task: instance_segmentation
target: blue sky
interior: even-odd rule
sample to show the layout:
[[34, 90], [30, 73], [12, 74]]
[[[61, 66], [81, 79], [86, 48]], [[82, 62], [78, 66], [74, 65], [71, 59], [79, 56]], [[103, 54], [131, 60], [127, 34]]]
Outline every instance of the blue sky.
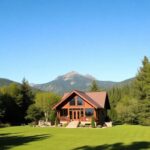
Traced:
[[1, 0], [0, 3], [0, 77], [7, 78], [20, 82], [24, 76], [29, 82], [36, 83], [42, 83], [50, 81], [59, 75], [66, 73], [73, 70], [83, 74], [90, 74], [101, 80], [105, 80], [120, 81], [135, 76], [143, 58], [146, 54], [150, 59], [150, 0], [54, 0]]

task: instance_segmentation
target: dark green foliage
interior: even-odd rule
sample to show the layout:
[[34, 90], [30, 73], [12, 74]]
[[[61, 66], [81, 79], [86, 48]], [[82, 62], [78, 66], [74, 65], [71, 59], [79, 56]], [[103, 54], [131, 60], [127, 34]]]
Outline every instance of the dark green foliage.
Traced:
[[[131, 84], [127, 85], [124, 86], [119, 88], [115, 87], [108, 91], [108, 93], [111, 105], [111, 110], [109, 113], [110, 118], [114, 121], [112, 122], [118, 122], [124, 123], [133, 124], [150, 125], [150, 80], [150, 63], [147, 57], [144, 57], [144, 59], [142, 63], [142, 66], [139, 71], [136, 77]], [[116, 110], [116, 114], [115, 112]]]
[[12, 124], [12, 125], [19, 124], [20, 124], [22, 120], [21, 111], [20, 109], [15, 102], [15, 101], [10, 95], [6, 94], [5, 93], [2, 97], [1, 95], [0, 101], [4, 102], [3, 103], [3, 107], [4, 109], [3, 113], [2, 122], [8, 123], [6, 122], [8, 122]]
[[0, 123], [1, 121], [4, 116], [6, 108], [5, 108], [3, 95], [0, 93]]
[[112, 107], [111, 110], [108, 111], [108, 115], [112, 122], [115, 123], [117, 122], [117, 113], [116, 109]]
[[143, 62], [142, 61], [143, 66], [140, 69], [137, 75], [133, 85], [134, 87], [134, 91], [135, 89], [134, 93], [136, 97], [140, 100], [146, 100], [144, 99], [150, 100], [150, 63], [147, 57], [145, 55]]
[[118, 103], [116, 108], [117, 112], [118, 120], [123, 123], [133, 124], [137, 124], [138, 123], [137, 119], [138, 107], [138, 101], [127, 96], [125, 97]]
[[110, 103], [112, 108], [116, 107], [117, 104], [120, 100], [122, 95], [121, 88], [113, 87], [112, 89], [108, 91], [108, 95], [110, 100]]
[[90, 92], [96, 92], [101, 91], [100, 87], [98, 86], [95, 80], [93, 80], [91, 85], [90, 88]]
[[33, 105], [33, 102], [34, 96], [30, 87], [28, 83], [25, 79], [23, 79], [22, 84], [20, 88], [20, 98], [18, 102], [19, 107], [22, 109], [23, 113], [23, 117], [27, 116], [26, 115], [26, 112], [28, 108], [32, 103]]
[[[35, 103], [34, 96], [34, 95], [28, 83], [24, 78], [22, 84], [23, 85], [14, 84], [14, 83], [4, 87], [0, 88], [0, 122], [9, 123], [13, 125], [17, 125], [27, 123], [31, 120], [32, 121], [36, 121], [38, 120], [38, 116], [41, 116], [41, 109], [42, 111], [42, 117], [44, 118], [45, 114], [46, 115], [48, 119], [50, 114], [52, 112], [51, 110], [54, 105], [60, 100], [60, 98], [57, 94], [45, 92], [36, 94], [36, 106], [31, 104]], [[55, 117], [53, 120], [54, 124], [55, 122]]]
[[150, 126], [150, 100], [143, 100], [145, 101], [140, 101], [139, 104], [138, 108], [139, 106], [138, 111], [138, 118], [139, 124], [143, 125]]
[[20, 85], [13, 83], [8, 86], [5, 86], [1, 88], [0, 89], [1, 96], [0, 97], [0, 109], [2, 110], [1, 113], [0, 112], [2, 119], [1, 117], [2, 122], [9, 122], [11, 124], [16, 125], [20, 124], [25, 123], [25, 119], [27, 108], [28, 110], [29, 105], [33, 103], [33, 99], [34, 97], [30, 88], [28, 84], [27, 85], [27, 81], [23, 80], [23, 81], [22, 85]]
[[59, 122], [59, 120], [57, 116], [55, 119], [55, 125], [58, 126]]
[[91, 127], [94, 128], [95, 128], [95, 121], [94, 116], [92, 116], [91, 123]]
[[55, 123], [56, 117], [56, 112], [55, 111], [51, 111], [50, 114], [50, 120], [52, 125], [56, 124]]
[[31, 105], [30, 105], [27, 111], [27, 114], [26, 119], [28, 119], [36, 123], [36, 125], [41, 118], [42, 118], [43, 114], [42, 110], [34, 104], [33, 104]]

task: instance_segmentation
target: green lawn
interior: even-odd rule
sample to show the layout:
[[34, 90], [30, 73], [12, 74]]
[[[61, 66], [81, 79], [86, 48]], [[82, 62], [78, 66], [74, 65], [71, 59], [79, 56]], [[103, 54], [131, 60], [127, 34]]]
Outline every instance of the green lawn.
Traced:
[[117, 126], [110, 128], [99, 129], [83, 128], [72, 129], [60, 128], [39, 128], [37, 127], [35, 128], [27, 126], [18, 127], [14, 127], [0, 128], [0, 150], [56, 150], [150, 150], [150, 127], [136, 126], [122, 125], [124, 126]]

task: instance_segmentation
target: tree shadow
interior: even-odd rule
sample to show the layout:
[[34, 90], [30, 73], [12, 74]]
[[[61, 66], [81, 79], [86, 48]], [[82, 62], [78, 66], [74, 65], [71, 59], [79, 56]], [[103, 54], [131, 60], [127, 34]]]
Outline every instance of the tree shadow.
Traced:
[[109, 144], [99, 145], [94, 147], [86, 145], [81, 147], [74, 148], [73, 150], [146, 150], [150, 149], [150, 142], [140, 141], [142, 142], [134, 142], [129, 145], [125, 145], [122, 143]]
[[51, 137], [51, 135], [49, 134], [44, 134], [29, 136], [17, 135], [16, 133], [16, 135], [9, 133], [3, 133], [5, 134], [0, 134], [0, 150], [7, 150], [15, 146], [23, 145], [28, 143], [31, 142], [36, 141], [43, 140], [49, 137]]

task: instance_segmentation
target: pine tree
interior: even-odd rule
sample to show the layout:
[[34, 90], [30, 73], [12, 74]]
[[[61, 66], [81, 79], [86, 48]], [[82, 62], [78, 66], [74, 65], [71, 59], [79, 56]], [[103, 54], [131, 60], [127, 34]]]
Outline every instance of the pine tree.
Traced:
[[145, 55], [143, 62], [142, 61], [142, 66], [139, 71], [134, 82], [134, 87], [135, 91], [134, 92], [136, 97], [141, 100], [147, 99], [150, 100], [150, 63], [147, 57]]
[[98, 86], [95, 80], [93, 80], [91, 86], [90, 87], [90, 91], [93, 92], [101, 91], [100, 87]]
[[114, 87], [108, 91], [108, 93], [111, 105], [112, 108], [115, 108], [117, 104], [121, 99], [122, 95], [122, 89], [120, 88]]
[[3, 121], [1, 121], [5, 114], [5, 109], [7, 108], [5, 108], [3, 95], [0, 93], [0, 123]]
[[25, 79], [23, 79], [20, 89], [20, 95], [18, 100], [18, 104], [22, 111], [23, 118], [25, 118], [27, 111], [28, 107], [32, 104], [33, 104], [34, 100], [33, 102], [34, 98], [34, 96], [30, 87], [28, 83]]

